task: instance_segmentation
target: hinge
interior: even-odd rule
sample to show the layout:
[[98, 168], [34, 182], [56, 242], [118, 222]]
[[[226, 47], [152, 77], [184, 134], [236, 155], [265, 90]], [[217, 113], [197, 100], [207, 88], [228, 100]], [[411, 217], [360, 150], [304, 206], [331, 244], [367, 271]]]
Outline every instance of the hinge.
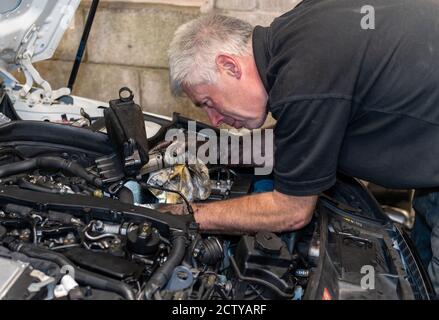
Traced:
[[[55, 100], [62, 96], [70, 94], [70, 89], [66, 88], [62, 88], [54, 91], [49, 83], [42, 78], [40, 74], [32, 64], [32, 59], [35, 49], [35, 44], [38, 37], [39, 29], [33, 24], [26, 33], [20, 45], [16, 59], [16, 63], [19, 65], [25, 76], [26, 82], [23, 86], [20, 92], [20, 97], [29, 99], [32, 104], [40, 102], [50, 104]], [[33, 91], [31, 90], [35, 82], [40, 88]]]

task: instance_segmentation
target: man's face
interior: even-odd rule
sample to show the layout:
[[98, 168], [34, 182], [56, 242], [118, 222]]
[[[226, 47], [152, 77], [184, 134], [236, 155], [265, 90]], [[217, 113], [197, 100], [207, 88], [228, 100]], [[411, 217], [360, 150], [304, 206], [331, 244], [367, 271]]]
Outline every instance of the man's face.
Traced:
[[217, 82], [214, 84], [202, 84], [184, 87], [185, 92], [195, 105], [202, 108], [207, 114], [213, 126], [218, 126], [223, 123], [239, 129], [243, 127], [253, 129], [261, 127], [265, 121], [267, 114], [266, 109], [267, 99], [267, 95], [254, 65], [252, 67], [253, 60], [245, 61], [241, 58], [239, 73], [233, 67], [219, 68]]

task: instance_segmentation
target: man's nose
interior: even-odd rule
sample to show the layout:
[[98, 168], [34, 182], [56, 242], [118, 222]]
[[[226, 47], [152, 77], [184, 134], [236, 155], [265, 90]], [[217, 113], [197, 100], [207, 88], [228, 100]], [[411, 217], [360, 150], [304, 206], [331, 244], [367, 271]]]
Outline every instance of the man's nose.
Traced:
[[213, 126], [218, 127], [222, 122], [223, 124], [224, 116], [219, 113], [215, 110], [210, 108], [204, 108], [209, 118], [209, 119]]

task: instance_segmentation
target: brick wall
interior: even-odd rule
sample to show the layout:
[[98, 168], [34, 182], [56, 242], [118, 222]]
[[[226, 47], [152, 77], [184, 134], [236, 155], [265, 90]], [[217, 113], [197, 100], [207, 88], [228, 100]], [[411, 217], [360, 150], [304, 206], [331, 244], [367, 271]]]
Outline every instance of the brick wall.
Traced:
[[212, 0], [207, 2], [204, 8], [208, 7], [207, 11], [212, 10], [243, 19], [254, 25], [269, 25], [273, 19], [281, 14], [294, 8], [301, 0]]
[[[207, 118], [202, 111], [194, 107], [188, 99], [171, 97], [169, 89], [166, 51], [176, 29], [179, 25], [204, 13], [217, 12], [238, 17], [255, 24], [267, 25], [277, 16], [295, 6], [300, 0], [101, 0], [90, 35], [85, 55], [78, 75], [73, 94], [99, 100], [107, 101], [116, 97], [120, 87], [127, 86], [133, 90], [136, 101], [140, 103], [145, 111], [168, 115], [175, 111], [206, 122]], [[56, 88], [66, 85], [81, 36], [90, 2], [83, 0], [53, 59], [37, 63], [36, 67], [45, 78]]]

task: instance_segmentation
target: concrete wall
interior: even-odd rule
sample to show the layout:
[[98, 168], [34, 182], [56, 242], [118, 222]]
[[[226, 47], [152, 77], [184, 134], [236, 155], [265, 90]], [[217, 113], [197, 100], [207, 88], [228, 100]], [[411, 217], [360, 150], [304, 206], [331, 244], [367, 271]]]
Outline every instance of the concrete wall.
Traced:
[[[136, 100], [146, 111], [168, 115], [174, 111], [207, 122], [207, 118], [202, 111], [194, 107], [188, 99], [182, 98], [177, 99], [171, 96], [168, 83], [167, 56], [166, 51], [176, 29], [180, 25], [204, 13], [217, 12], [241, 18], [253, 24], [267, 25], [277, 16], [295, 6], [300, 0], [124, 0], [101, 0], [90, 35], [85, 54], [74, 89], [73, 94], [104, 101], [116, 98], [120, 87], [127, 86], [133, 90]], [[42, 76], [50, 82], [54, 88], [65, 86], [68, 80], [87, 15], [90, 1], [83, 1], [52, 60], [35, 64]]]

